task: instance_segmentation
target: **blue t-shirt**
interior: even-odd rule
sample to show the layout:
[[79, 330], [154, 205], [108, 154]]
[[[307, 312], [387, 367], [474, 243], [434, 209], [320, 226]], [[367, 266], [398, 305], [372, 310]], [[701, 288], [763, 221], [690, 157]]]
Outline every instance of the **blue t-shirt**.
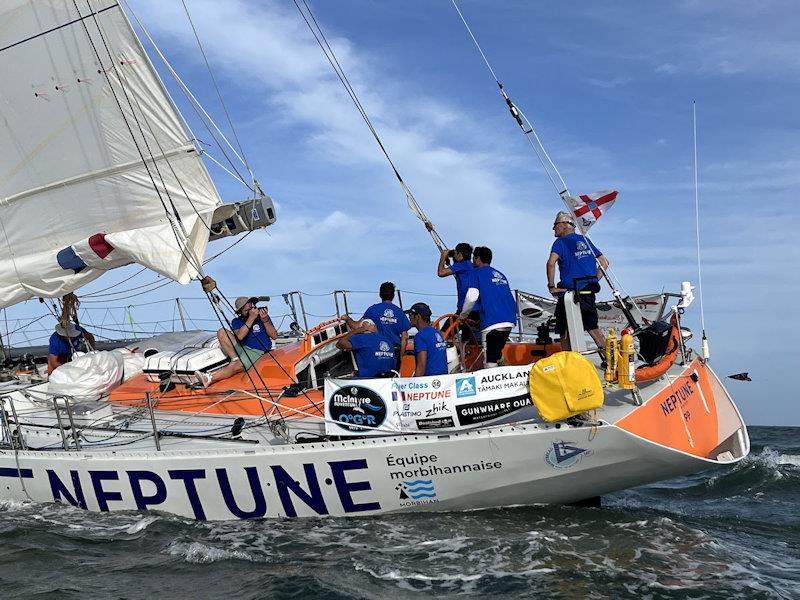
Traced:
[[71, 358], [74, 351], [82, 352], [86, 352], [88, 349], [84, 335], [86, 330], [80, 326], [76, 326], [79, 331], [79, 335], [72, 338], [66, 338], [54, 333], [50, 336], [48, 347], [48, 353], [60, 357], [66, 357]]
[[390, 302], [383, 302], [370, 306], [364, 313], [363, 318], [372, 320], [375, 324], [377, 329], [377, 333], [389, 340], [392, 345], [400, 344], [402, 333], [409, 330], [411, 326], [409, 319], [399, 307]]
[[[457, 305], [456, 312], [460, 313], [462, 309], [467, 289], [470, 287], [471, 275], [474, 268], [471, 260], [465, 259], [465, 260], [454, 262], [450, 268], [456, 279], [457, 293]], [[480, 299], [478, 301], [472, 310], [479, 310], [479, 305]]]
[[480, 301], [480, 324], [482, 329], [504, 322], [516, 323], [516, 303], [507, 279], [501, 272], [489, 265], [484, 265], [473, 270], [470, 286], [478, 289]]
[[577, 282], [580, 290], [588, 285], [597, 282], [597, 263], [596, 258], [603, 254], [588, 238], [576, 233], [572, 233], [555, 239], [551, 251], [557, 254], [560, 277], [558, 287], [570, 290], [574, 289], [574, 279], [582, 277], [593, 277]]
[[[272, 341], [268, 334], [262, 321], [259, 316], [252, 324], [246, 336], [239, 344], [264, 352], [272, 349]], [[242, 318], [236, 317], [231, 322], [231, 326], [234, 332], [243, 326], [246, 322]], [[272, 323], [271, 318], [268, 317], [269, 324]]]
[[442, 336], [440, 331], [429, 325], [418, 332], [414, 338], [414, 351], [415, 355], [422, 351], [426, 351], [427, 353], [425, 376], [440, 375], [448, 374], [448, 369], [446, 351], [446, 343]]
[[393, 346], [389, 340], [377, 333], [365, 333], [353, 335], [349, 339], [355, 354], [359, 378], [369, 378], [395, 369], [396, 364]]

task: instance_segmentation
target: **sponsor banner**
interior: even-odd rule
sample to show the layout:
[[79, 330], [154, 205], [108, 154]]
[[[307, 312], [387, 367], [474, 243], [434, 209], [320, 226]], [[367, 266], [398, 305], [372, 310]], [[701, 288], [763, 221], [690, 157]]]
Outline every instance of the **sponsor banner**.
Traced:
[[499, 367], [468, 373], [415, 378], [398, 378], [394, 380], [397, 392], [397, 410], [403, 429], [412, 431], [451, 428], [478, 424], [491, 421], [530, 405], [528, 386], [530, 365], [522, 366]]
[[531, 405], [528, 388], [530, 365], [491, 368], [470, 373], [410, 378], [380, 379], [328, 379], [325, 383], [325, 402], [326, 434], [346, 436], [382, 435], [400, 431], [425, 431], [456, 428], [490, 422]]
[[351, 435], [370, 435], [378, 432], [382, 434], [399, 431], [400, 423], [395, 406], [396, 402], [393, 397], [395, 393], [392, 379], [326, 379], [325, 384], [325, 406], [326, 434], [344, 436]]
[[[521, 291], [518, 294], [518, 312], [523, 332], [535, 334], [538, 326], [554, 317], [556, 301], [552, 298], [547, 298]], [[666, 301], [666, 296], [659, 294], [634, 296], [626, 303], [639, 324], [647, 325], [659, 319], [662, 315]], [[600, 301], [596, 303], [598, 314], [598, 326], [605, 335], [610, 327], [614, 327], [617, 332], [628, 325], [627, 321], [620, 307], [613, 301]]]

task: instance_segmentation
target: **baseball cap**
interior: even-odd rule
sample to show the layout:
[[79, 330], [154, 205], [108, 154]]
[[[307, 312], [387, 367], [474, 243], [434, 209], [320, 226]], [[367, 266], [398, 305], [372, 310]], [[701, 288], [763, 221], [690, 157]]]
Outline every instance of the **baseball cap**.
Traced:
[[426, 319], [430, 320], [432, 313], [430, 308], [427, 304], [422, 302], [418, 302], [411, 306], [411, 308], [405, 311], [408, 315], [415, 314], [419, 315]]

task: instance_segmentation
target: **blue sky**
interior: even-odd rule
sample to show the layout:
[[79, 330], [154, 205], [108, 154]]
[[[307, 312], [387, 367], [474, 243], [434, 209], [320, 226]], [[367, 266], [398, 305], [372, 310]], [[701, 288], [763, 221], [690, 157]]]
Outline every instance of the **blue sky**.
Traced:
[[[692, 155], [692, 99], [698, 103], [701, 208], [706, 320], [714, 367], [721, 376], [748, 370], [755, 381], [726, 383], [750, 424], [799, 424], [796, 386], [787, 375], [800, 366], [800, 352], [792, 335], [800, 253], [789, 232], [800, 213], [795, 197], [800, 186], [798, 86], [800, 71], [800, 40], [796, 33], [800, 7], [789, 1], [559, 3], [462, 0], [459, 4], [508, 92], [532, 120], [573, 193], [619, 189], [617, 203], [591, 232], [629, 293], [678, 289], [682, 280], [696, 281]], [[335, 289], [370, 290], [386, 279], [427, 296], [406, 295], [405, 302], [427, 298], [437, 313], [450, 307], [453, 282], [435, 278], [436, 250], [421, 224], [413, 217], [390, 170], [290, 0], [272, 2], [186, 0], [250, 161], [264, 189], [276, 200], [279, 221], [267, 232], [257, 232], [208, 267], [228, 296], [297, 290], [319, 295]], [[544, 263], [552, 241], [551, 222], [561, 204], [505, 106], [449, 1], [328, 0], [310, 3], [403, 176], [445, 240], [452, 244], [464, 240], [494, 248], [496, 265], [518, 289], [545, 294]], [[221, 125], [225, 122], [179, 0], [129, 0], [178, 71]], [[119, 306], [178, 296], [199, 296], [199, 289], [173, 284], [142, 297], [106, 296], [109, 306]], [[223, 198], [236, 201], [245, 193], [229, 176], [211, 168]], [[172, 319], [171, 305], [134, 308], [138, 320]], [[307, 296], [307, 309], [317, 315], [333, 314], [332, 298]], [[103, 289], [133, 271], [121, 269], [86, 288]], [[42, 311], [36, 304], [9, 309], [9, 319]], [[156, 279], [146, 273], [115, 289], [126, 289]], [[201, 303], [189, 301], [190, 315], [208, 316]], [[363, 308], [372, 297], [354, 294], [351, 304]], [[691, 325], [699, 326], [698, 302], [687, 315]], [[93, 304], [95, 318], [120, 320]], [[273, 312], [283, 312], [282, 302], [272, 301]], [[226, 242], [211, 245], [212, 255]]]

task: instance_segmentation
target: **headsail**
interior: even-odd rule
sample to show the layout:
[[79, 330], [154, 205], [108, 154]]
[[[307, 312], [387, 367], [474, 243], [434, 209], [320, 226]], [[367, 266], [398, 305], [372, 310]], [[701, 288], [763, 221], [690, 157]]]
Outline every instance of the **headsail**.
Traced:
[[36, 296], [58, 297], [96, 278], [109, 269], [134, 262], [185, 283], [195, 276], [207, 244], [211, 214], [222, 203], [190, 136], [119, 4], [113, 0], [5, 0], [0, 7], [0, 72], [4, 73], [0, 96], [0, 308]]

